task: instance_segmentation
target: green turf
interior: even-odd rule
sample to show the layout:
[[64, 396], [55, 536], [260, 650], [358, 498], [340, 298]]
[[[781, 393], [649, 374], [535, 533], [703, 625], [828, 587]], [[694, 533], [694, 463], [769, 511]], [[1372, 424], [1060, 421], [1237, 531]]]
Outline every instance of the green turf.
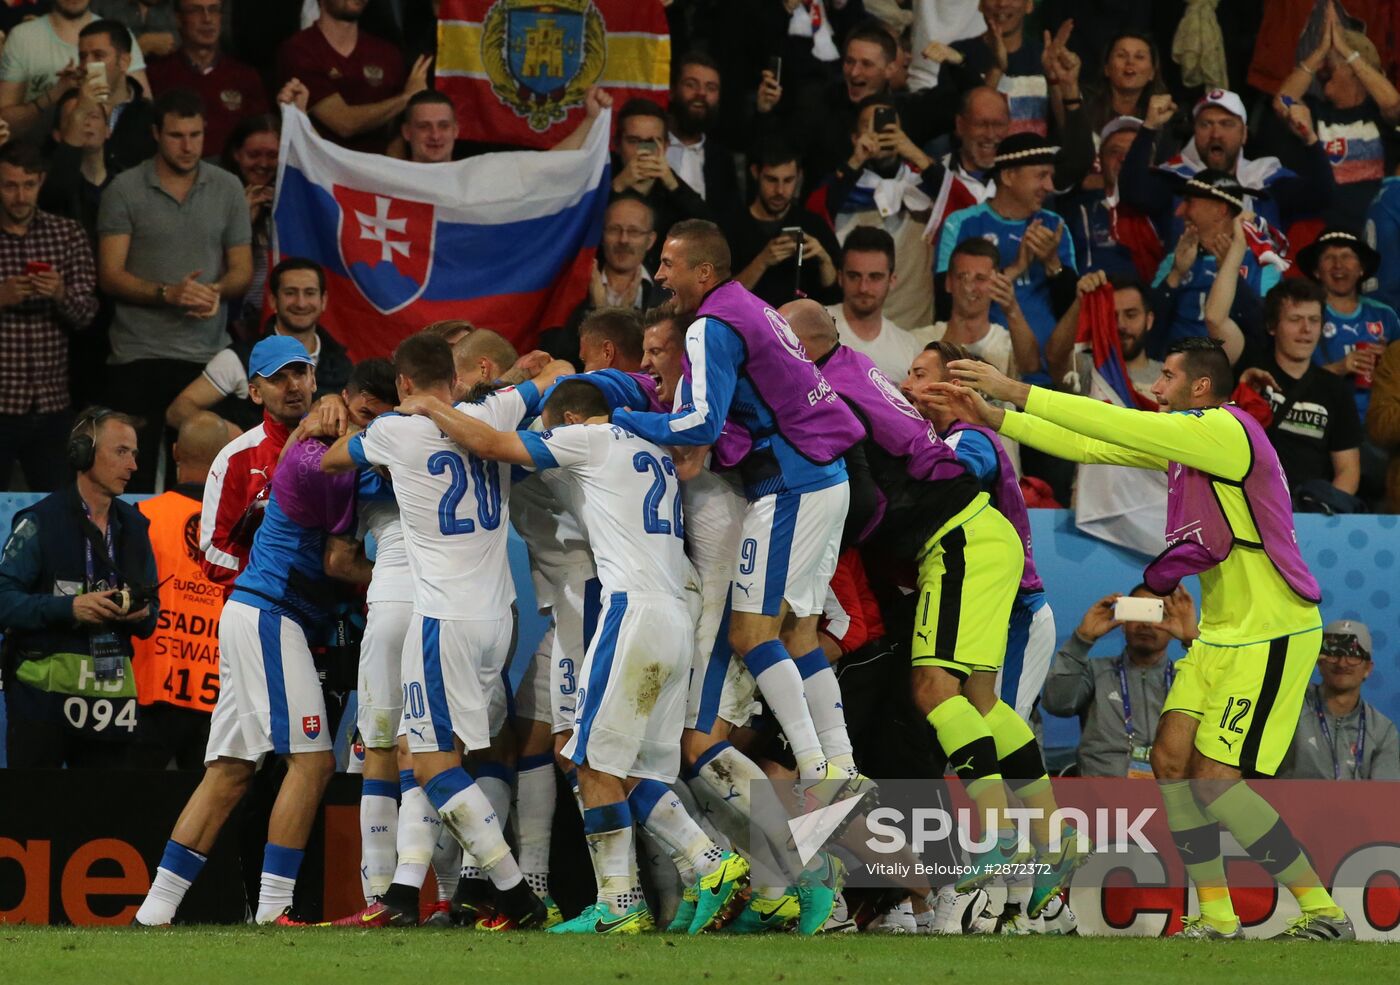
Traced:
[[194, 928], [159, 931], [8, 927], [0, 927], [0, 962], [4, 982], [16, 985], [338, 985], [451, 982], [457, 985], [544, 985], [607, 982], [677, 985], [681, 983], [899, 983], [905, 985], [965, 981], [1037, 985], [1162, 985], [1190, 980], [1246, 985], [1292, 980], [1394, 981], [1396, 952], [1384, 945], [1277, 942], [1208, 943], [1128, 938], [897, 937], [869, 934], [810, 939], [782, 936], [680, 938], [661, 934], [622, 938], [564, 938], [535, 934], [490, 935], [466, 931]]

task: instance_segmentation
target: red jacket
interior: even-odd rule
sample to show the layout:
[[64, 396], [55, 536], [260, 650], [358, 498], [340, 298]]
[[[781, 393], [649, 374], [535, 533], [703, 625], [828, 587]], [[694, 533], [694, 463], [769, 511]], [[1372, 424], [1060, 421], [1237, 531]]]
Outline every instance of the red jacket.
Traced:
[[284, 425], [265, 413], [263, 424], [244, 433], [223, 448], [212, 465], [206, 482], [200, 525], [200, 548], [203, 553], [202, 568], [209, 579], [223, 586], [227, 595], [246, 562], [270, 492], [273, 471], [289, 433]]

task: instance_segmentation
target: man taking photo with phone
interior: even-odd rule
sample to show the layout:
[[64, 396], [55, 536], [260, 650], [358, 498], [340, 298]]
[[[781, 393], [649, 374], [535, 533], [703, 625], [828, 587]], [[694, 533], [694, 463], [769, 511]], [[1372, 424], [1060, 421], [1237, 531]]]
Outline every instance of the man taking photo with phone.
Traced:
[[842, 299], [833, 257], [839, 253], [839, 245], [824, 219], [801, 206], [803, 172], [795, 149], [778, 138], [767, 138], [750, 154], [749, 172], [754, 193], [749, 205], [722, 225], [731, 248], [735, 278], [746, 288], [775, 308], [804, 295], [825, 304], [836, 304]]
[[647, 254], [645, 264], [648, 269], [656, 269], [665, 232], [677, 222], [693, 218], [712, 219], [711, 209], [697, 192], [676, 176], [667, 159], [668, 125], [665, 113], [659, 105], [645, 98], [628, 100], [617, 115], [617, 153], [613, 164], [611, 190], [613, 197], [630, 190], [652, 208], [655, 219], [654, 228], [659, 235]]

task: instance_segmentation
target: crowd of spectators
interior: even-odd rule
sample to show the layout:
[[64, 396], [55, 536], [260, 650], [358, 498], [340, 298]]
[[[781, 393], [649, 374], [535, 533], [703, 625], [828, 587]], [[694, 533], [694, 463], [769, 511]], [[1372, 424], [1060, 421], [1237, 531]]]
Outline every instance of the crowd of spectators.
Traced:
[[[942, 339], [1035, 384], [1086, 391], [1089, 365], [1074, 352], [1080, 310], [1090, 293], [1108, 291], [1130, 380], [1145, 394], [1168, 344], [1190, 335], [1219, 338], [1283, 460], [1297, 510], [1400, 511], [1400, 504], [1400, 168], [1399, 17], [1384, 0], [1237, 0], [1216, 10], [1221, 34], [1180, 30], [1185, 0], [1133, 5], [1092, 0], [635, 0], [663, 3], [671, 29], [671, 91], [666, 102], [635, 98], [613, 108], [611, 188], [595, 270], [566, 321], [527, 341], [581, 365], [579, 326], [598, 308], [652, 309], [665, 295], [652, 279], [667, 229], [684, 219], [713, 219], [727, 235], [736, 279], [775, 307], [804, 295], [829, 307], [842, 340], [898, 381], [926, 343]], [[356, 150], [439, 164], [488, 149], [461, 139], [455, 106], [434, 85], [437, 3], [425, 0], [5, 0], [0, 22], [0, 471], [9, 490], [53, 491], [71, 480], [67, 441], [78, 409], [102, 404], [137, 431], [136, 468], [124, 491], [147, 494], [178, 485], [174, 432], [213, 410], [235, 436], [263, 419], [249, 358], [262, 337], [293, 336], [310, 356], [319, 395], [341, 393], [352, 371], [342, 344], [318, 323], [328, 301], [323, 271], [298, 257], [274, 266], [271, 248], [281, 102], [303, 107], [324, 139]], [[1041, 505], [1072, 505], [1077, 492], [1074, 466], [1028, 450], [1016, 456]], [[1132, 679], [1142, 676], [1145, 722], [1165, 638], [1129, 636]], [[1084, 714], [1096, 682], [1066, 662], [1052, 678], [1056, 706]], [[1061, 657], [1077, 662], [1098, 625], [1089, 616]], [[607, 98], [590, 92], [586, 128]], [[657, 351], [678, 340], [647, 337]], [[582, 128], [556, 146], [578, 146]]]
[[[687, 218], [715, 220], [730, 239], [736, 278], [775, 306], [803, 295], [829, 306], [843, 337], [898, 379], [922, 345], [944, 338], [1036, 384], [1084, 389], [1086, 375], [1073, 357], [1081, 297], [1112, 284], [1129, 375], [1145, 385], [1167, 345], [1187, 335], [1215, 335], [1264, 399], [1253, 404], [1283, 451], [1297, 508], [1332, 512], [1400, 508], [1400, 474], [1389, 467], [1400, 444], [1400, 387], [1385, 348], [1400, 335], [1400, 188], [1395, 18], [1371, 0], [1291, 0], [1270, 5], [1246, 0], [1217, 13], [1221, 37], [1186, 30], [1183, 2], [1135, 5], [1039, 0], [669, 0], [672, 90], [668, 100], [632, 99], [613, 108], [613, 170], [596, 271], [563, 324], [544, 326], [540, 346], [576, 361], [579, 323], [598, 307], [650, 308], [663, 298], [652, 278], [667, 228]], [[315, 323], [326, 298], [307, 288], [314, 269], [270, 279], [280, 102], [302, 105], [323, 137], [348, 147], [434, 164], [492, 148], [461, 139], [455, 106], [434, 85], [436, 4], [428, 0], [15, 0], [0, 8], [0, 180], [4, 209], [0, 247], [1, 471], [9, 489], [49, 490], [67, 477], [60, 444], [77, 408], [103, 403], [137, 421], [141, 448], [131, 492], [154, 492], [174, 482], [169, 442], [183, 418], [213, 406], [242, 429], [257, 421], [245, 404], [247, 351], [264, 334], [296, 334], [321, 365], [321, 388], [334, 393], [347, 372], [339, 343]], [[1035, 502], [1073, 505], [1074, 469], [1032, 451], [1019, 463], [1044, 492]], [[606, 97], [590, 96], [588, 117], [557, 146], [574, 147]], [[1322, 317], [1292, 317], [1314, 299]], [[1276, 48], [1247, 43], [1262, 30]]]

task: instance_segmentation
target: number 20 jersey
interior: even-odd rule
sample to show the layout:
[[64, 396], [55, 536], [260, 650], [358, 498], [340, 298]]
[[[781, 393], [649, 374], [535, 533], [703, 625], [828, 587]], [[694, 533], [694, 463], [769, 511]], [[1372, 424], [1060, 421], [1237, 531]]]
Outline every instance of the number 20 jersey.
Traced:
[[[389, 470], [398, 502], [414, 585], [414, 611], [423, 616], [449, 620], [496, 619], [507, 613], [516, 596], [508, 560], [510, 465], [476, 459], [450, 439], [427, 417], [384, 414], [351, 440], [348, 451], [361, 467], [384, 466]], [[529, 414], [536, 395], [534, 386], [528, 383], [491, 394], [478, 403], [459, 403], [456, 409], [501, 431], [515, 431]]]

